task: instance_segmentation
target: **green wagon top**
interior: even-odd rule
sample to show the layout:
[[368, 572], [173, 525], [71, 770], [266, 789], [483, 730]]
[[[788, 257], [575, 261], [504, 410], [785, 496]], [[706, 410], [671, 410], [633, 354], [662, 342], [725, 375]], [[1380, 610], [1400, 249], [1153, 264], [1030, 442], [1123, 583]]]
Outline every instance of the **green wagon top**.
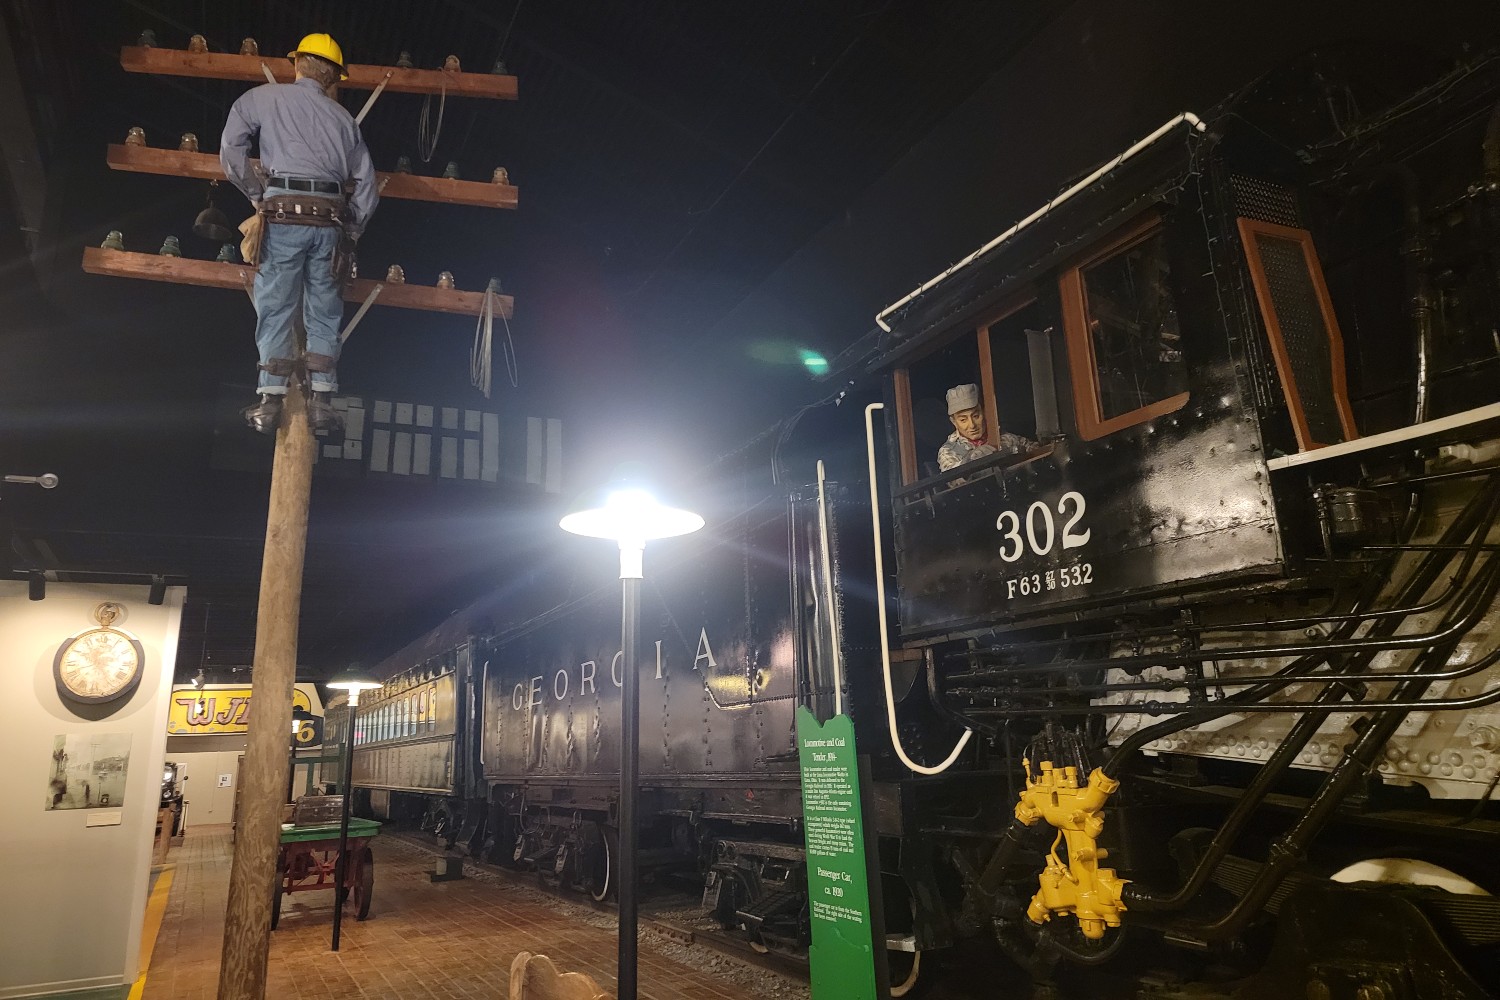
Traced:
[[[289, 843], [338, 839], [341, 826], [337, 823], [321, 823], [309, 825], [283, 827], [280, 832], [280, 842], [284, 844]], [[378, 835], [381, 823], [373, 820], [352, 817], [349, 821], [348, 834], [349, 838], [362, 837], [366, 838]]]

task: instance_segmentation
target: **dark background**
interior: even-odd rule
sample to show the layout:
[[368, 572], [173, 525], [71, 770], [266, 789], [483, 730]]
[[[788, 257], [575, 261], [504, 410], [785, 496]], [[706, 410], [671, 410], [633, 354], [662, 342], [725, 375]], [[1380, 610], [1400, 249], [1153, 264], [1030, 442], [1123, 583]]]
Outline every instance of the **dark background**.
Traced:
[[[190, 130], [213, 152], [227, 107], [249, 84], [124, 74], [118, 48], [151, 27], [162, 47], [181, 48], [198, 31], [220, 52], [253, 35], [265, 54], [286, 51], [307, 31], [332, 31], [351, 62], [391, 64], [403, 48], [426, 68], [455, 53], [469, 71], [487, 71], [499, 57], [520, 80], [520, 102], [447, 101], [432, 162], [416, 157], [422, 96], [385, 94], [364, 128], [378, 168], [410, 154], [419, 173], [440, 173], [449, 160], [476, 181], [503, 164], [521, 191], [518, 212], [385, 200], [360, 250], [364, 275], [400, 262], [411, 281], [430, 284], [442, 269], [473, 290], [495, 275], [514, 296], [519, 387], [511, 388], [498, 361], [492, 403], [467, 386], [472, 320], [376, 308], [351, 340], [339, 370], [346, 392], [562, 419], [566, 484], [562, 497], [511, 485], [318, 478], [314, 489], [300, 656], [312, 677], [352, 658], [379, 659], [484, 593], [509, 621], [613, 579], [613, 559], [603, 544], [571, 539], [554, 528], [563, 503], [626, 458], [643, 458], [713, 516], [728, 494], [715, 461], [793, 410], [838, 388], [804, 366], [806, 356], [836, 357], [871, 329], [875, 313], [1173, 114], [1205, 109], [1284, 61], [1312, 48], [1350, 44], [1439, 67], [1500, 40], [1500, 10], [1492, 3], [1263, 3], [1239, 5], [1049, 0], [714, 0], [533, 0], [312, 3], [185, 0], [6, 1], [0, 63], [0, 474], [57, 472], [59, 489], [0, 484], [0, 571], [169, 573], [189, 586], [178, 673], [233, 671], [250, 663], [268, 476], [212, 468], [216, 435], [240, 433], [214, 410], [253, 381], [253, 312], [242, 294], [82, 275], [80, 250], [120, 228], [130, 249], [151, 251], [175, 233], [189, 256], [212, 257], [215, 248], [189, 234], [207, 183], [108, 171], [103, 149], [139, 124], [158, 148]], [[858, 413], [828, 418], [830, 433], [858, 434]], [[223, 187], [219, 201], [236, 221], [247, 206]], [[357, 110], [367, 93], [348, 91], [343, 103]]]

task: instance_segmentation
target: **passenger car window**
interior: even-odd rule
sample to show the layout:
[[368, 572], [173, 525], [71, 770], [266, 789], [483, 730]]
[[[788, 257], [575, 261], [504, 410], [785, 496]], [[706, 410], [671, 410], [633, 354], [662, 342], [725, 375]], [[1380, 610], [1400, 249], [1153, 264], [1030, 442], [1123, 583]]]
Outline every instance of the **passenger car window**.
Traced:
[[1186, 402], [1188, 383], [1164, 233], [1156, 219], [1141, 224], [1094, 257], [1063, 273], [1060, 286], [1080, 436], [1090, 440], [1179, 408]]

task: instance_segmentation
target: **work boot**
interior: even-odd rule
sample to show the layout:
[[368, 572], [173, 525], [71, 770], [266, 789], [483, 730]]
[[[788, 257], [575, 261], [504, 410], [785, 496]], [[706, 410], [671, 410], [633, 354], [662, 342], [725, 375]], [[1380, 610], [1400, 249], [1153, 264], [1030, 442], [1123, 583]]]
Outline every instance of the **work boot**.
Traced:
[[332, 406], [332, 392], [324, 391], [314, 391], [309, 394], [307, 409], [309, 422], [315, 434], [322, 436], [342, 431], [344, 424], [343, 416]]
[[275, 435], [278, 426], [283, 404], [283, 398], [281, 394], [261, 393], [257, 402], [244, 408], [240, 411], [248, 426], [256, 432], [268, 435]]

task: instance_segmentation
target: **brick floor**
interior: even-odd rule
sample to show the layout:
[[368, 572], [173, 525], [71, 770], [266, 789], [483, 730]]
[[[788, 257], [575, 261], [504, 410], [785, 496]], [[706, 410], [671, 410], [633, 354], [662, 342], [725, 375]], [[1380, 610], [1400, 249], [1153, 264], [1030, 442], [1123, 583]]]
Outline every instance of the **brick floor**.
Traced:
[[[547, 953], [565, 970], [587, 972], [612, 993], [616, 940], [613, 928], [599, 927], [598, 913], [583, 921], [572, 906], [548, 902], [532, 890], [504, 881], [471, 879], [435, 884], [428, 881], [432, 856], [397, 838], [384, 836], [374, 842], [377, 876], [370, 919], [359, 923], [346, 911], [339, 954], [329, 951], [333, 894], [320, 892], [285, 896], [279, 928], [272, 934], [267, 997], [342, 1000], [349, 998], [507, 998], [508, 967], [519, 950]], [[169, 860], [177, 865], [166, 914], [152, 959], [143, 1000], [215, 1000], [232, 847], [228, 827], [192, 827], [182, 847], [174, 849]], [[640, 996], [645, 1000], [762, 1000], [766, 993], [704, 974], [704, 962], [692, 967], [652, 951], [651, 938], [643, 939], [640, 954]]]

